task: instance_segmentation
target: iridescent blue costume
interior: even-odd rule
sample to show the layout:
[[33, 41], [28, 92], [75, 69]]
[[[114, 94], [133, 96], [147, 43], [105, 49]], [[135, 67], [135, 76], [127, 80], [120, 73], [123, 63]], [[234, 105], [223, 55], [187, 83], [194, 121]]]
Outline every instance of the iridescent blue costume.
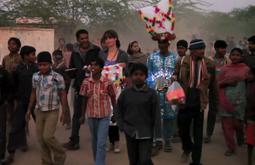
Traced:
[[[175, 121], [177, 114], [176, 110], [173, 110], [170, 104], [167, 100], [166, 97], [167, 87], [169, 86], [171, 77], [174, 71], [174, 68], [177, 61], [177, 56], [174, 52], [170, 51], [168, 55], [161, 55], [159, 50], [154, 52], [149, 55], [148, 62], [147, 62], [149, 73], [147, 81], [149, 87], [153, 88], [157, 90], [160, 98], [160, 107], [162, 111], [163, 127], [163, 132], [164, 142], [169, 141], [175, 132], [175, 129], [176, 121]], [[163, 89], [165, 90], [160, 90]]]
[[156, 52], [151, 53], [149, 58], [148, 61], [148, 65], [149, 75], [147, 81], [148, 85], [152, 88], [156, 89], [158, 92], [160, 96], [160, 105], [162, 110], [163, 108], [163, 113], [162, 118], [165, 119], [172, 119], [176, 117], [176, 112], [173, 111], [170, 104], [169, 103], [165, 98], [166, 90], [160, 91], [159, 92], [158, 88], [169, 85], [171, 77], [173, 73], [175, 65], [177, 60], [177, 56], [174, 52], [170, 51], [168, 56], [162, 55], [161, 55], [159, 51], [154, 51]]

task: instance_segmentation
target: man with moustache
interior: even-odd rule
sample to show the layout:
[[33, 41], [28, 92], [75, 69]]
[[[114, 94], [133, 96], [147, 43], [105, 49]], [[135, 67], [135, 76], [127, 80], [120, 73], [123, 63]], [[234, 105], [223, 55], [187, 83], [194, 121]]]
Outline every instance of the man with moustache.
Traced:
[[[205, 57], [205, 48], [206, 46], [203, 40], [199, 39], [195, 39], [190, 42], [189, 50], [190, 48], [190, 55], [185, 56], [183, 62], [179, 61], [176, 66], [175, 71], [173, 76], [182, 86], [185, 92], [186, 96], [186, 103], [183, 105], [179, 105], [178, 119], [179, 133], [182, 143], [183, 153], [181, 161], [187, 163], [189, 160], [189, 156], [192, 152], [192, 161], [189, 165], [201, 165], [202, 146], [203, 140], [203, 133], [204, 111], [207, 107], [208, 101], [208, 89], [212, 91], [217, 91], [217, 85], [215, 79], [215, 66], [212, 61]], [[193, 123], [193, 142], [191, 137], [190, 130], [191, 123]]]
[[85, 77], [85, 75], [84, 66], [88, 66], [91, 62], [92, 59], [99, 55], [100, 49], [99, 47], [93, 44], [89, 41], [89, 35], [88, 31], [84, 29], [81, 29], [76, 32], [76, 38], [78, 43], [74, 45], [74, 50], [71, 56], [70, 65], [69, 67], [78, 70], [73, 78], [75, 79], [74, 82], [73, 87], [75, 91], [74, 102], [73, 109], [74, 107], [74, 112], [72, 122], [72, 129], [71, 134], [70, 141], [64, 144], [64, 148], [68, 149], [69, 150], [77, 150], [80, 148], [79, 143], [79, 136], [80, 124], [79, 120], [82, 114], [81, 106], [82, 102], [82, 97], [79, 95], [80, 87], [83, 81], [86, 76], [90, 76], [87, 73]]

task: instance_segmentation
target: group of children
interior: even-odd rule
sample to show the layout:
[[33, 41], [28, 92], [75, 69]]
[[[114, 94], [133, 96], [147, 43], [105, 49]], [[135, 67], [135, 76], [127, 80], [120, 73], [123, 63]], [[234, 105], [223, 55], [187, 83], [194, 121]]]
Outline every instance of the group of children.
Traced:
[[[3, 66], [1, 66], [2, 73], [1, 86], [2, 98], [1, 107], [1, 163], [9, 164], [13, 162], [16, 150], [20, 149], [25, 152], [28, 148], [27, 142], [28, 124], [31, 114], [36, 122], [36, 130], [39, 143], [40, 143], [42, 156], [42, 164], [63, 164], [65, 160], [65, 151], [54, 137], [54, 135], [58, 121], [58, 116], [60, 108], [60, 101], [62, 107], [61, 122], [66, 123], [70, 122], [69, 110], [66, 97], [65, 81], [61, 75], [53, 71], [52, 70], [52, 63], [51, 54], [48, 52], [41, 52], [36, 57], [36, 48], [29, 46], [23, 46], [18, 54], [21, 45], [19, 39], [15, 38], [10, 38], [8, 42], [8, 47], [11, 53], [3, 59]], [[6, 123], [10, 124], [7, 128], [10, 128], [9, 132], [7, 149], [9, 154], [7, 158], [4, 161], [5, 155], [6, 139]], [[51, 152], [55, 156], [52, 158]], [[9, 108], [13, 106], [13, 110]]]
[[[159, 147], [157, 143], [163, 131], [164, 143], [164, 149], [167, 153], [172, 150], [171, 141], [174, 136], [179, 135], [183, 144], [184, 153], [182, 159], [188, 160], [188, 156], [192, 152], [193, 161], [190, 165], [199, 165], [202, 152], [203, 114], [203, 105], [209, 98], [209, 110], [217, 105], [222, 121], [222, 126], [228, 149], [224, 155], [229, 156], [236, 152], [235, 133], [239, 144], [244, 143], [244, 120], [246, 124], [246, 140], [248, 144], [248, 164], [252, 165], [252, 155], [255, 138], [254, 100], [250, 98], [246, 99], [246, 95], [252, 96], [254, 89], [255, 44], [255, 35], [249, 39], [250, 47], [249, 55], [244, 56], [241, 49], [235, 48], [231, 51], [227, 62], [225, 52], [227, 45], [223, 40], [215, 42], [216, 56], [211, 60], [204, 58], [204, 51], [205, 45], [202, 40], [193, 40], [190, 45], [191, 55], [185, 55], [189, 44], [184, 40], [178, 41], [177, 46], [179, 57], [178, 62], [173, 52], [169, 52], [169, 41], [159, 41], [159, 51], [152, 54], [148, 59], [148, 68], [145, 63], [146, 56], [141, 55], [141, 50], [137, 49], [139, 57], [142, 61], [132, 62], [132, 65], [125, 65], [127, 72], [129, 84], [121, 93], [119, 97], [116, 96], [116, 89], [114, 83], [102, 75], [103, 68], [108, 61], [103, 59], [98, 55], [90, 57], [86, 71], [90, 75], [82, 79], [77, 96], [79, 96], [82, 111], [78, 118], [79, 124], [83, 124], [86, 118], [91, 133], [93, 157], [96, 165], [105, 165], [107, 142], [111, 121], [117, 124], [119, 130], [125, 134], [130, 165], [152, 165], [152, 150]], [[65, 69], [69, 68], [69, 61], [64, 61], [63, 51], [59, 50], [54, 51], [52, 55], [48, 52], [40, 52], [36, 57], [36, 48], [29, 46], [22, 46], [18, 38], [10, 38], [7, 45], [11, 53], [3, 59], [3, 64], [0, 68], [0, 152], [1, 160], [0, 164], [4, 163], [9, 164], [13, 162], [16, 150], [21, 149], [26, 152], [28, 146], [26, 136], [28, 129], [28, 124], [31, 114], [36, 124], [36, 131], [41, 150], [41, 164], [46, 165], [63, 165], [66, 157], [63, 147], [54, 136], [59, 117], [62, 123], [70, 127], [71, 123], [70, 110], [67, 99], [67, 95], [71, 80]], [[178, 105], [179, 111], [174, 109], [165, 97], [167, 89], [173, 80], [179, 81], [186, 93], [186, 105]], [[199, 92], [204, 86], [206, 90], [215, 85], [208, 79], [213, 79], [212, 75], [216, 75], [215, 80], [217, 84], [218, 93], [213, 91], [203, 98]], [[6, 135], [6, 123], [10, 124], [7, 149], [9, 154], [5, 161]], [[194, 120], [194, 145], [192, 142], [189, 133], [191, 120]], [[106, 37], [107, 42], [119, 42], [117, 38], [113, 36]], [[210, 143], [212, 133], [208, 133], [205, 141]], [[178, 132], [173, 126], [178, 123]], [[164, 80], [157, 74], [162, 72]], [[215, 114], [212, 118], [216, 118], [216, 110], [211, 110]], [[163, 113], [163, 127], [160, 126]], [[69, 53], [68, 58], [70, 59], [73, 54]], [[200, 63], [198, 69], [196, 62]], [[70, 45], [70, 53], [73, 50]]]

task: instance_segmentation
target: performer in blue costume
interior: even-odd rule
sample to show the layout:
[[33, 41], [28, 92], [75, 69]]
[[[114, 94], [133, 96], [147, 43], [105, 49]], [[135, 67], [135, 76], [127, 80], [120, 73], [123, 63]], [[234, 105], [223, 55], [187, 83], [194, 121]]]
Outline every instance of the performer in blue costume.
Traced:
[[[151, 35], [153, 40], [158, 42], [159, 47], [159, 51], [156, 51], [151, 54], [148, 60], [149, 76], [147, 82], [151, 88], [152, 86], [157, 90], [160, 97], [160, 102], [162, 111], [163, 125], [163, 136], [165, 144], [164, 149], [166, 152], [170, 152], [172, 150], [171, 143], [171, 138], [174, 132], [173, 126], [176, 125], [176, 113], [166, 99], [165, 95], [170, 84], [170, 80], [175, 66], [177, 56], [169, 49], [170, 45], [169, 41], [174, 40], [176, 37], [174, 33], [175, 15], [173, 9], [173, 1], [165, 0], [160, 0], [159, 3], [153, 6], [145, 7], [139, 10], [140, 15], [142, 19], [145, 23], [147, 32]], [[156, 146], [153, 151], [153, 155], [157, 155], [158, 146], [163, 143], [157, 143], [157, 139], [156, 142]], [[160, 138], [155, 135], [154, 139]]]
[[[162, 112], [163, 125], [163, 129], [164, 151], [167, 152], [171, 152], [172, 150], [171, 139], [176, 129], [176, 118], [177, 114], [176, 110], [172, 108], [171, 104], [167, 101], [166, 97], [166, 93], [171, 83], [171, 77], [177, 60], [177, 56], [174, 52], [170, 50], [170, 43], [168, 39], [166, 39], [160, 40], [162, 39], [158, 40], [158, 44], [159, 50], [152, 53], [150, 55], [148, 62], [149, 75], [147, 81], [150, 87], [156, 89], [160, 98], [160, 104]], [[158, 138], [160, 137], [156, 137], [154, 138]]]

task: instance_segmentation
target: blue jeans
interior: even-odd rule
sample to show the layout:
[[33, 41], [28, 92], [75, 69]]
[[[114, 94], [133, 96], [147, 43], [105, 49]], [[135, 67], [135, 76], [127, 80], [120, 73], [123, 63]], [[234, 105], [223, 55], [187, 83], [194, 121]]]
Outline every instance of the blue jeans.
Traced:
[[166, 143], [167, 140], [171, 140], [171, 139], [174, 135], [176, 132], [177, 119], [163, 119], [163, 138]]
[[108, 118], [88, 118], [88, 124], [90, 129], [92, 141], [92, 145], [93, 155], [95, 161], [95, 165], [105, 165], [106, 149], [106, 145], [107, 141], [110, 118], [106, 117]]

